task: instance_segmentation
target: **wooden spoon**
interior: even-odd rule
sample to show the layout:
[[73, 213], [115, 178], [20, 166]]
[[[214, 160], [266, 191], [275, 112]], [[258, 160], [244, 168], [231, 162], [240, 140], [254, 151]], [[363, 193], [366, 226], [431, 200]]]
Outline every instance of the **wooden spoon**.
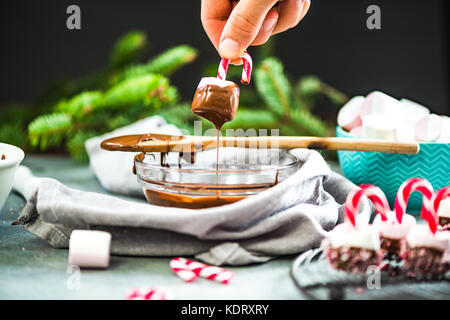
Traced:
[[[303, 148], [319, 150], [339, 150], [388, 153], [409, 154], [418, 154], [420, 148], [418, 143], [405, 143], [377, 140], [349, 138], [325, 137], [308, 137], [280, 136], [274, 137], [265, 136], [261, 137], [221, 137], [219, 143], [221, 147], [265, 148], [291, 149], [298, 148]], [[143, 134], [141, 135], [131, 135], [112, 138], [103, 141], [101, 147], [106, 150], [113, 151], [144, 152], [195, 152], [217, 147], [217, 142], [216, 137], [204, 136], [175, 136], [160, 134]]]

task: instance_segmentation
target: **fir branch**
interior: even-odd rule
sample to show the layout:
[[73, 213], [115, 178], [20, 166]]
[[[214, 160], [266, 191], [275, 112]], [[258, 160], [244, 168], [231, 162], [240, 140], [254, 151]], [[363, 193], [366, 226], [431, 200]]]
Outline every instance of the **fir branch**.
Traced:
[[229, 129], [241, 129], [245, 130], [250, 129], [277, 129], [280, 125], [276, 115], [270, 111], [264, 110], [263, 109], [257, 110], [253, 110], [240, 107], [239, 108], [236, 115], [233, 121], [226, 123], [223, 127], [224, 130]]
[[291, 124], [288, 125], [295, 128], [303, 134], [307, 135], [316, 136], [321, 136], [323, 137], [332, 135], [332, 131], [331, 127], [317, 117], [312, 114], [309, 110], [297, 108], [291, 111], [290, 116]]
[[263, 100], [274, 113], [280, 116], [284, 115], [288, 115], [291, 108], [291, 86], [283, 71], [283, 66], [279, 60], [273, 57], [271, 57], [263, 60], [260, 66], [256, 70], [255, 75], [256, 87]]
[[69, 100], [63, 100], [58, 103], [55, 108], [55, 111], [60, 112], [66, 113], [72, 116], [77, 118], [81, 118], [85, 115], [96, 109], [102, 101], [103, 96], [100, 91], [88, 91], [79, 94], [75, 96]]
[[108, 108], [115, 109], [140, 103], [142, 103], [148, 107], [153, 107], [157, 109], [166, 103], [171, 103], [175, 101], [178, 95], [176, 90], [174, 87], [170, 87], [169, 81], [166, 77], [156, 74], [149, 74], [143, 76], [127, 79], [119, 83], [112, 87], [104, 94], [104, 98], [101, 104], [103, 108]]
[[306, 76], [301, 78], [300, 78], [295, 87], [295, 95], [297, 99], [301, 102], [302, 107], [312, 110], [316, 99], [319, 95], [323, 95], [330, 99], [333, 104], [340, 106], [344, 104], [349, 100], [348, 96], [324, 82], [315, 76]]
[[26, 126], [20, 123], [14, 122], [10, 122], [12, 123], [8, 123], [0, 125], [0, 142], [5, 143], [11, 144], [19, 147], [23, 149], [27, 149], [28, 144], [26, 130]]
[[116, 43], [112, 51], [110, 58], [110, 69], [118, 69], [135, 62], [145, 51], [147, 48], [147, 37], [145, 33], [141, 31], [130, 31], [121, 37]]
[[38, 147], [43, 151], [53, 147], [59, 147], [71, 131], [72, 127], [72, 119], [69, 114], [61, 113], [54, 113], [40, 116], [30, 123], [28, 127], [29, 137], [31, 146]]
[[125, 79], [139, 76], [150, 73], [156, 73], [168, 76], [172, 74], [183, 66], [195, 60], [198, 54], [195, 49], [187, 45], [181, 45], [167, 50], [145, 64], [133, 66], [128, 68], [113, 81], [114, 82]]
[[68, 150], [74, 161], [82, 163], [88, 162], [89, 158], [85, 148], [85, 141], [97, 135], [96, 132], [90, 131], [80, 131], [73, 135], [67, 142], [67, 146]]

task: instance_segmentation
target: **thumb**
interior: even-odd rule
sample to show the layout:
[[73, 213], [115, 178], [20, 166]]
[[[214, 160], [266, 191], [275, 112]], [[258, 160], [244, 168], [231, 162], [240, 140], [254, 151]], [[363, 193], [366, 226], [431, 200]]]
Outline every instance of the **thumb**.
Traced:
[[249, 45], [254, 41], [260, 30], [266, 16], [269, 11], [278, 0], [240, 0], [231, 13], [224, 28], [220, 39], [219, 52], [223, 58], [234, 59], [238, 58]]

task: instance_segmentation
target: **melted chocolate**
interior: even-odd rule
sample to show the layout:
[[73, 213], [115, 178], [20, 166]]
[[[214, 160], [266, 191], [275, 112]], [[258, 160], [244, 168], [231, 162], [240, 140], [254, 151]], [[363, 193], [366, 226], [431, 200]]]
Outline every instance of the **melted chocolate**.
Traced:
[[173, 207], [193, 209], [199, 209], [220, 206], [233, 203], [246, 198], [247, 197], [241, 196], [219, 196], [221, 195], [211, 196], [191, 197], [174, 193], [170, 193], [148, 189], [146, 189], [145, 192], [146, 197], [150, 204], [161, 206], [169, 207]]
[[6, 158], [6, 157], [3, 153], [1, 156], [1, 160], [5, 160]]
[[135, 161], [137, 160], [141, 162], [143, 162], [145, 158], [145, 153], [140, 153], [138, 154], [134, 157], [135, 162], [134, 160], [133, 163], [133, 170], [132, 168], [133, 174], [137, 175], [136, 174], [136, 170]]
[[208, 120], [214, 124], [217, 129], [220, 129], [225, 123], [233, 120], [238, 108], [239, 98], [239, 88], [236, 84], [232, 83], [230, 85], [223, 87], [217, 85], [211, 84], [202, 85], [197, 88], [192, 104], [192, 108], [191, 109], [193, 113]]
[[183, 139], [183, 136], [177, 136], [158, 134], [142, 134], [140, 135], [131, 135], [116, 137], [105, 140], [101, 143], [101, 148], [110, 151], [128, 151], [132, 152], [145, 151], [145, 148], [143, 148], [138, 144], [148, 141], [179, 141]]

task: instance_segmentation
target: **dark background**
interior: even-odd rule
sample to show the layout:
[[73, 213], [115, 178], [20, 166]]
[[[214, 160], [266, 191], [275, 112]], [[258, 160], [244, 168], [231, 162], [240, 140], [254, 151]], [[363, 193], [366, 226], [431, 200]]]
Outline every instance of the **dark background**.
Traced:
[[[276, 53], [284, 63], [287, 71], [296, 78], [302, 75], [314, 74], [349, 95], [366, 94], [374, 90], [381, 90], [398, 98], [407, 97], [427, 105], [436, 113], [449, 114], [448, 98], [448, 38], [446, 20], [448, 5], [446, 1], [400, 0], [369, 1], [359, 0], [312, 0], [312, 5], [309, 13], [297, 28], [276, 37]], [[220, 60], [203, 31], [200, 20], [200, 1], [189, 0], [179, 1], [145, 1], [139, 0], [117, 1], [94, 0], [86, 1], [65, 1], [61, 0], [21, 1], [2, 2], [0, 14], [1, 52], [1, 79], [0, 102], [32, 100], [47, 83], [63, 77], [78, 77], [107, 63], [106, 59], [115, 39], [130, 29], [142, 29], [148, 33], [151, 47], [150, 55], [181, 43], [190, 44], [200, 50], [200, 58], [173, 76], [173, 82], [180, 88], [185, 100], [190, 99], [201, 75], [203, 66], [208, 62]], [[81, 6], [82, 30], [73, 31], [66, 29], [66, 7], [72, 3]], [[366, 9], [371, 4], [380, 5], [382, 12], [382, 30], [371, 31], [366, 28]]]

